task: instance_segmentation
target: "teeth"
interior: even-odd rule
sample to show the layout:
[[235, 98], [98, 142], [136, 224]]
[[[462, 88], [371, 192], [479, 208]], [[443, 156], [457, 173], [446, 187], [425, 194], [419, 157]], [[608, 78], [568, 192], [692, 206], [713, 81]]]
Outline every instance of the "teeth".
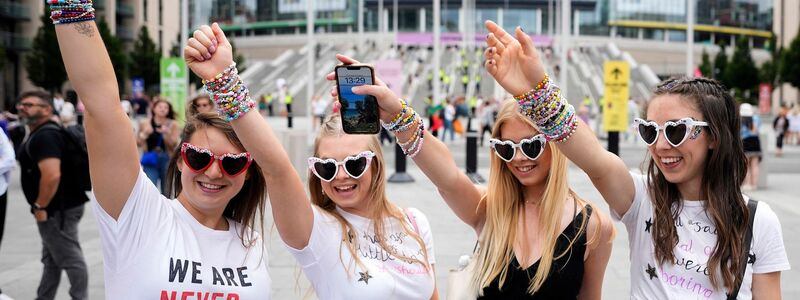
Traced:
[[677, 162], [683, 159], [679, 157], [668, 157], [666, 158], [661, 158], [662, 163], [667, 164], [669, 164]]
[[222, 185], [216, 185], [200, 182], [200, 185], [208, 189], [218, 189], [222, 188]]
[[347, 186], [342, 186], [336, 187], [337, 190], [342, 192], [349, 191], [353, 189], [354, 189], [355, 185], [349, 185]]
[[533, 170], [533, 166], [525, 166], [523, 167], [517, 167], [517, 170], [521, 172], [526, 172], [531, 170], [532, 168]]

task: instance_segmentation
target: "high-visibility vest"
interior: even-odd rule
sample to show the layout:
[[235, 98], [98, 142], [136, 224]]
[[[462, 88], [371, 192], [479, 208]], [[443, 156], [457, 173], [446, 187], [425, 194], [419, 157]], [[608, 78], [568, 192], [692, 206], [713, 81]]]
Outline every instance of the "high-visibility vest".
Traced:
[[284, 98], [284, 103], [287, 104], [292, 104], [293, 100], [293, 97], [292, 96], [287, 94]]
[[469, 102], [469, 106], [470, 108], [474, 108], [478, 105], [477, 104], [478, 101], [476, 96], [472, 96]]
[[462, 82], [463, 84], [467, 84], [469, 81], [469, 76], [465, 74], [466, 75], [462, 75]]

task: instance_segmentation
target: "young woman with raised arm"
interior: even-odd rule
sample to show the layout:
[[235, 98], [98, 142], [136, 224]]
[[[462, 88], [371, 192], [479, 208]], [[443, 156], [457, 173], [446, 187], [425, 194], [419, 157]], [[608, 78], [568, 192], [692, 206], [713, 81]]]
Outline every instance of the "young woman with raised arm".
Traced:
[[[628, 230], [631, 258], [631, 299], [780, 299], [780, 272], [789, 269], [778, 218], [765, 202], [755, 202], [742, 194], [739, 187], [745, 175], [745, 156], [738, 135], [740, 127], [735, 102], [726, 89], [714, 80], [702, 78], [669, 79], [659, 84], [647, 106], [645, 119], [636, 119], [640, 136], [648, 146], [649, 162], [644, 175], [630, 172], [620, 158], [604, 150], [589, 127], [576, 118], [574, 108], [566, 102], [557, 86], [547, 77], [531, 38], [518, 27], [513, 37], [490, 20], [485, 24], [490, 33], [487, 37], [486, 68], [503, 88], [517, 98], [521, 113], [527, 116], [557, 142], [558, 148], [572, 161], [587, 173], [610, 207], [614, 218], [623, 222]], [[748, 206], [757, 207], [754, 216], [751, 246], [745, 242], [752, 211]]]

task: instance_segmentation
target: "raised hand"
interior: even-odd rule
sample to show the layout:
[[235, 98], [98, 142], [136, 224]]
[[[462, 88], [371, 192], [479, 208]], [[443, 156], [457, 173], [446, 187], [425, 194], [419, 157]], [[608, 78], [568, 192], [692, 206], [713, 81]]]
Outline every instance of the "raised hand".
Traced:
[[223, 71], [233, 62], [232, 51], [232, 47], [225, 35], [217, 23], [213, 23], [212, 26], [204, 25], [193, 33], [193, 37], [188, 40], [184, 52], [184, 58], [187, 65], [196, 75], [203, 79], [211, 79], [215, 76]]
[[485, 26], [489, 31], [486, 41], [488, 47], [485, 53], [486, 62], [485, 66], [487, 70], [504, 89], [514, 95], [520, 95], [533, 89], [545, 77], [545, 71], [537, 51], [530, 37], [519, 26], [515, 30], [516, 38], [512, 36], [494, 22], [486, 20]]
[[[393, 117], [397, 115], [402, 108], [399, 100], [400, 98], [392, 91], [388, 87], [383, 81], [379, 79], [376, 74], [374, 85], [365, 85], [353, 87], [353, 93], [360, 95], [371, 95], [377, 98], [377, 102], [379, 107], [379, 114], [380, 119], [387, 123], [391, 121]], [[356, 60], [351, 58], [337, 53], [336, 58], [345, 65], [356, 64], [360, 63]], [[334, 86], [331, 91], [331, 95], [334, 99], [338, 99], [338, 87]], [[335, 72], [332, 72], [326, 75], [327, 80], [335, 81], [336, 79]]]

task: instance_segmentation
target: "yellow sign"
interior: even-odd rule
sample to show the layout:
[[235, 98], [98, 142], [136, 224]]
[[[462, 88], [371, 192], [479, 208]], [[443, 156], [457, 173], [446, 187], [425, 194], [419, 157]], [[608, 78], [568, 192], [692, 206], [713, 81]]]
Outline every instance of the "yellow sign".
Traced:
[[621, 61], [607, 61], [604, 66], [604, 100], [602, 104], [603, 114], [603, 127], [605, 131], [612, 131], [623, 132], [627, 130], [628, 126], [628, 107], [630, 72], [630, 68], [627, 62]]

